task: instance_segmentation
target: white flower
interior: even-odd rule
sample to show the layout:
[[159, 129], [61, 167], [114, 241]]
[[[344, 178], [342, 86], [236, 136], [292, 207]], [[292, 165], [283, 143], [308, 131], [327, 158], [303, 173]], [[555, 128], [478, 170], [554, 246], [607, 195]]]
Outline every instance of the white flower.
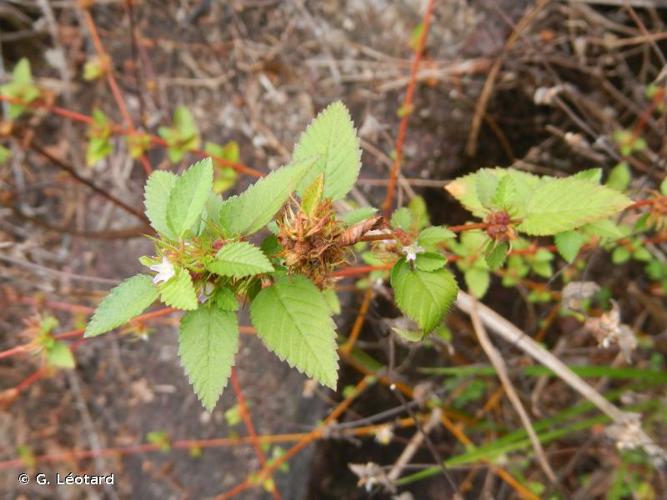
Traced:
[[162, 263], [150, 266], [150, 270], [154, 271], [158, 273], [153, 279], [153, 283], [156, 284], [162, 282], [166, 282], [174, 276], [175, 272], [173, 265], [169, 261], [166, 256], [162, 256]]
[[409, 262], [414, 262], [418, 254], [424, 253], [425, 249], [417, 245], [413, 244], [402, 248], [402, 252], [406, 255], [406, 260]]

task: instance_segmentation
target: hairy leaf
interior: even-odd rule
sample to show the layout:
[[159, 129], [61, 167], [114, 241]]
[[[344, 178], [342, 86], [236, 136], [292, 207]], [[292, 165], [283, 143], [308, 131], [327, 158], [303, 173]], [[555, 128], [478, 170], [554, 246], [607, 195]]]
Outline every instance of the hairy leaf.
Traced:
[[331, 310], [318, 288], [304, 276], [282, 277], [271, 286], [260, 291], [252, 302], [250, 309], [251, 319], [260, 338], [268, 348], [291, 366], [332, 389], [336, 389], [338, 361], [335, 326], [330, 316]]
[[532, 235], [549, 235], [572, 230], [594, 221], [606, 218], [629, 206], [631, 202], [627, 197], [611, 189], [586, 181], [574, 178], [564, 178], [542, 181], [530, 198], [526, 206], [526, 216], [518, 227], [519, 231]]
[[556, 247], [561, 256], [569, 263], [573, 262], [578, 254], [582, 246], [586, 240], [585, 236], [578, 232], [574, 231], [568, 231], [556, 234], [554, 238]]
[[225, 245], [217, 254], [215, 260], [207, 264], [207, 268], [214, 273], [224, 276], [241, 277], [250, 276], [262, 273], [272, 272], [274, 269], [269, 260], [261, 250], [252, 244], [245, 242], [235, 242]]
[[167, 224], [178, 237], [182, 237], [184, 233], [198, 223], [202, 214], [212, 188], [213, 174], [212, 162], [209, 157], [192, 165], [177, 179], [171, 193], [167, 206]]
[[239, 344], [239, 330], [236, 316], [234, 312], [224, 311], [215, 307], [202, 306], [198, 309], [185, 314], [181, 320], [179, 338], [179, 354], [181, 361], [195, 392], [203, 405], [208, 411], [212, 411], [229, 378]]
[[228, 234], [233, 235], [255, 233], [269, 223], [274, 216], [286, 202], [306, 173], [312, 167], [314, 159], [299, 161], [291, 165], [283, 167], [271, 173], [258, 181], [238, 196], [234, 196], [224, 201], [220, 209], [220, 223]]
[[198, 308], [198, 302], [196, 292], [189, 272], [181, 268], [176, 268], [174, 276], [164, 283], [160, 284], [158, 288], [160, 293], [160, 297], [163, 302], [168, 305], [175, 308], [185, 310], [193, 310]]
[[152, 282], [152, 278], [148, 275], [140, 274], [127, 279], [111, 290], [97, 308], [84, 333], [84, 337], [93, 337], [107, 332], [127, 322], [131, 319], [140, 314], [158, 298], [158, 291]]
[[310, 158], [316, 158], [315, 166], [305, 177], [300, 185], [299, 191], [303, 192], [321, 172], [325, 175], [324, 197], [336, 200], [341, 199], [350, 191], [357, 179], [361, 165], [361, 151], [356, 131], [348, 110], [342, 102], [338, 101], [331, 104], [314, 119], [301, 136], [294, 150], [293, 157], [295, 161], [303, 161]]
[[396, 303], [405, 314], [412, 319], [427, 333], [431, 331], [438, 325], [456, 297], [458, 289], [456, 282], [451, 272], [443, 268], [433, 272], [427, 272], [419, 270], [412, 270], [405, 259], [400, 259], [391, 271], [391, 284], [394, 290]]
[[146, 214], [150, 221], [152, 227], [159, 233], [173, 240], [177, 239], [177, 235], [172, 231], [167, 222], [167, 207], [171, 193], [176, 183], [177, 176], [170, 172], [160, 170], [152, 172], [146, 183], [144, 197], [144, 203], [146, 210]]

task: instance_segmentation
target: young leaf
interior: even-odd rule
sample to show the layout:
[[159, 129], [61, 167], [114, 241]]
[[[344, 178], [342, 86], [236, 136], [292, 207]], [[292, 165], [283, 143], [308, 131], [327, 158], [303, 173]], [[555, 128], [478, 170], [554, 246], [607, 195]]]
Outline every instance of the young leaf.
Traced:
[[107, 332], [122, 325], [141, 313], [157, 299], [159, 292], [152, 282], [152, 278], [148, 275], [140, 274], [127, 279], [114, 288], [110, 292], [98, 306], [84, 333], [84, 337], [93, 337]]
[[144, 197], [144, 203], [146, 210], [146, 214], [150, 221], [152, 227], [159, 233], [173, 240], [177, 239], [177, 235], [173, 232], [167, 223], [167, 207], [171, 193], [176, 183], [177, 176], [170, 172], [157, 170], [150, 175], [146, 183]]
[[574, 178], [563, 178], [542, 181], [528, 201], [526, 208], [526, 216], [518, 227], [519, 231], [536, 236], [555, 234], [571, 230], [591, 222], [608, 217], [630, 205], [631, 201], [625, 196], [611, 189], [586, 181]]
[[391, 271], [391, 284], [394, 290], [396, 303], [405, 314], [418, 323], [421, 328], [427, 333], [431, 331], [438, 325], [456, 297], [458, 289], [456, 282], [451, 272], [443, 268], [433, 272], [428, 272], [417, 270], [411, 270], [405, 259], [400, 259]]
[[301, 204], [301, 208], [303, 212], [311, 216], [314, 215], [316, 209], [319, 205], [322, 199], [324, 186], [324, 174], [320, 174], [313, 182], [310, 186], [306, 188], [303, 194]]
[[437, 270], [445, 266], [446, 262], [445, 258], [441, 255], [437, 253], [433, 252], [427, 252], [425, 253], [421, 253], [416, 256], [415, 264], [417, 269], [428, 272]]
[[391, 217], [390, 222], [391, 226], [396, 229], [400, 229], [404, 231], [409, 232], [413, 225], [413, 214], [411, 210], [407, 207], [401, 207], [394, 211]]
[[219, 308], [224, 311], [237, 311], [239, 308], [239, 304], [237, 299], [234, 293], [231, 289], [227, 288], [218, 288], [210, 299], [213, 304]]
[[585, 236], [578, 232], [574, 231], [568, 231], [566, 232], [556, 234], [554, 238], [555, 240], [556, 247], [561, 256], [569, 263], [575, 262], [574, 261], [586, 239]]
[[213, 174], [212, 162], [209, 157], [194, 164], [183, 173], [176, 181], [172, 189], [167, 206], [167, 223], [169, 227], [178, 237], [182, 237], [185, 232], [193, 227], [199, 220], [212, 188]]
[[431, 226], [422, 230], [418, 236], [417, 240], [417, 244], [427, 249], [436, 249], [439, 244], [445, 241], [456, 237], [455, 233], [447, 229], [443, 226]]
[[210, 271], [222, 276], [242, 277], [275, 271], [273, 267], [268, 259], [260, 249], [250, 243], [244, 242], [234, 242], [227, 244], [221, 249], [218, 252], [215, 260], [207, 264], [207, 267]]
[[238, 196], [234, 196], [225, 200], [220, 210], [220, 223], [229, 235], [251, 234], [260, 230], [269, 222], [285, 203], [303, 177], [313, 164], [313, 160], [311, 159], [292, 164], [281, 168], [261, 179]]
[[617, 191], [624, 192], [630, 184], [632, 178], [631, 175], [631, 170], [626, 162], [621, 162], [612, 169], [606, 182], [606, 186]]
[[67, 343], [60, 341], [55, 341], [51, 347], [47, 349], [47, 359], [50, 364], [56, 367], [71, 369], [75, 368], [75, 360], [71, 350]]
[[660, 185], [660, 191], [663, 196], [667, 196], [667, 177], [665, 177], [662, 181]]
[[173, 277], [158, 287], [161, 300], [166, 304], [177, 309], [188, 310], [193, 310], [198, 308], [198, 302], [196, 292], [189, 272], [182, 268], [177, 268]]
[[198, 309], [185, 314], [181, 320], [179, 338], [179, 354], [181, 361], [195, 392], [205, 408], [209, 411], [213, 410], [219, 397], [227, 383], [239, 345], [239, 332], [237, 320], [235, 313], [208, 306], [203, 306]]
[[491, 245], [485, 253], [485, 259], [488, 266], [490, 270], [494, 271], [498, 269], [502, 266], [505, 261], [509, 251], [509, 247], [508, 243], [504, 242], [494, 242], [495, 244]]
[[303, 192], [321, 172], [325, 174], [324, 197], [336, 200], [341, 199], [350, 191], [357, 179], [361, 165], [361, 151], [356, 131], [348, 110], [342, 102], [338, 101], [331, 104], [314, 119], [301, 136], [294, 150], [293, 157], [294, 161], [304, 161], [310, 158], [316, 158], [315, 166], [305, 177], [300, 185], [299, 191]]
[[271, 286], [260, 291], [252, 302], [250, 308], [251, 320], [264, 344], [281, 359], [308, 376], [333, 389], [336, 389], [338, 361], [335, 326], [330, 316], [331, 310], [318, 288], [304, 276], [281, 278]]
[[350, 226], [374, 216], [378, 209], [368, 206], [354, 209], [340, 216], [341, 220], [345, 225]]
[[490, 276], [488, 270], [474, 267], [467, 269], [464, 273], [464, 278], [467, 287], [471, 294], [480, 299], [486, 294], [490, 283]]

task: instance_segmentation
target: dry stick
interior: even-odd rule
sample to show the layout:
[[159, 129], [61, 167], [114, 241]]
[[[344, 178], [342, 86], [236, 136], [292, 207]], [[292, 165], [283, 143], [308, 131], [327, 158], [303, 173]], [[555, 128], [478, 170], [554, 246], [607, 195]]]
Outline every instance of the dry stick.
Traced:
[[[121, 91], [114, 76], [110, 57], [105, 50], [98, 33], [98, 30], [90, 12], [90, 5], [83, 1], [79, 1], [85, 23], [94, 45], [98, 58], [106, 65], [105, 70], [106, 78], [111, 91], [123, 118], [131, 133], [135, 132], [134, 124]], [[142, 154], [140, 158], [146, 174], [150, 174], [153, 169], [146, 155]]]
[[551, 467], [529, 417], [510, 379], [507, 371], [507, 367], [501, 355], [493, 345], [488, 336], [484, 327], [480, 321], [477, 310], [478, 302], [473, 298], [472, 309], [471, 307], [470, 315], [475, 332], [479, 342], [495, 369], [509, 399], [518, 414], [527, 433], [535, 452], [538, 462], [549, 479], [552, 483], [556, 483], [556, 476]]
[[[267, 460], [265, 454], [259, 444], [253, 422], [246, 403], [238, 378], [236, 367], [232, 367], [231, 376], [231, 385], [236, 396], [239, 407], [239, 411], [244, 422], [246, 428], [251, 439], [251, 442], [260, 464], [260, 468], [266, 466]], [[279, 500], [281, 499], [280, 492], [274, 484], [273, 495], [274, 499]]]
[[[559, 359], [528, 336], [513, 324], [490, 308], [481, 303], [477, 303], [477, 313], [481, 322], [494, 332], [535, 359], [535, 360], [551, 370], [557, 376], [587, 399], [613, 420], [617, 424], [626, 426], [632, 415], [620, 409], [606, 399], [597, 391], [588, 384]], [[464, 312], [472, 316], [476, 300], [465, 292], [459, 292], [456, 302], [457, 307]], [[645, 450], [651, 455], [655, 455], [657, 451], [662, 457], [667, 455], [651, 438], [642, 431], [639, 431], [639, 438]]]
[[340, 347], [341, 353], [348, 354], [354, 346], [363, 326], [368, 310], [371, 301], [373, 296], [373, 291], [372, 286], [366, 289], [363, 300], [347, 341]]
[[404, 114], [400, 121], [398, 134], [395, 145], [395, 158], [390, 172], [390, 176], [385, 199], [383, 206], [383, 211], [386, 218], [389, 218], [393, 202], [395, 188], [401, 166], [403, 153], [403, 146], [407, 131], [414, 93], [417, 83], [417, 74], [424, 50], [425, 43], [429, 31], [434, 4], [434, 0], [429, 0], [424, 13], [422, 24], [423, 28], [418, 40], [417, 45], [411, 66], [410, 80], [406, 92], [401, 108]]
[[423, 442], [427, 434], [428, 434], [439, 424], [441, 415], [441, 410], [437, 407], [432, 410], [430, 418], [422, 428], [415, 433], [408, 444], [405, 448], [388, 474], [387, 477], [391, 483], [395, 482], [400, 476], [404, 468], [408, 464]]
[[[41, 109], [58, 116], [74, 121], [90, 125], [94, 123], [93, 117], [87, 115], [41, 101], [36, 101], [31, 103], [27, 103], [13, 97], [0, 95], [0, 101], [14, 104], [18, 104], [31, 109]], [[208, 154], [205, 150], [197, 149], [190, 151], [199, 157], [210, 157], [214, 160], [222, 165], [233, 169], [243, 174], [259, 178], [265, 174], [253, 168], [240, 163], [231, 161], [219, 156]], [[145, 136], [149, 138], [152, 145], [156, 145], [160, 147], [168, 147], [167, 141], [158, 136], [146, 133], [133, 132], [115, 123], [109, 123], [113, 134], [127, 137], [134, 136]]]
[[474, 156], [477, 149], [477, 145], [481, 124], [493, 91], [494, 85], [506, 56], [508, 52], [518, 40], [522, 33], [532, 22], [536, 16], [549, 2], [549, 0], [539, 0], [535, 6], [529, 9], [516, 26], [507, 40], [501, 52], [495, 61], [489, 72], [478, 101], [476, 105], [471, 127], [466, 147], [466, 153], [470, 156]]
[[105, 198], [120, 208], [140, 219], [143, 222], [147, 223], [148, 221], [146, 217], [141, 211], [134, 208], [109, 193], [105, 190], [95, 185], [94, 183], [78, 174], [75, 169], [40, 146], [32, 139], [29, 147], [67, 173], [76, 180]]

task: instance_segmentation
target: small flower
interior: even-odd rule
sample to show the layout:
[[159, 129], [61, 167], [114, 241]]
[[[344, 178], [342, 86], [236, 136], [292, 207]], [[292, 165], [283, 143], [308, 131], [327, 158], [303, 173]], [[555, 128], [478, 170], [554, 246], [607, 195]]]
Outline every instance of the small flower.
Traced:
[[417, 255], [425, 252], [424, 248], [414, 244], [402, 248], [402, 252], [406, 255], [406, 260], [409, 262], [414, 262]]
[[378, 428], [375, 433], [375, 440], [379, 443], [383, 445], [388, 445], [392, 440], [394, 435], [393, 430], [391, 425], [387, 424], [388, 425], [383, 425]]
[[166, 282], [170, 279], [175, 275], [175, 271], [173, 266], [167, 258], [167, 257], [163, 255], [161, 263], [150, 266], [150, 270], [154, 271], [158, 273], [153, 279], [153, 283], [157, 284], [161, 282]]

